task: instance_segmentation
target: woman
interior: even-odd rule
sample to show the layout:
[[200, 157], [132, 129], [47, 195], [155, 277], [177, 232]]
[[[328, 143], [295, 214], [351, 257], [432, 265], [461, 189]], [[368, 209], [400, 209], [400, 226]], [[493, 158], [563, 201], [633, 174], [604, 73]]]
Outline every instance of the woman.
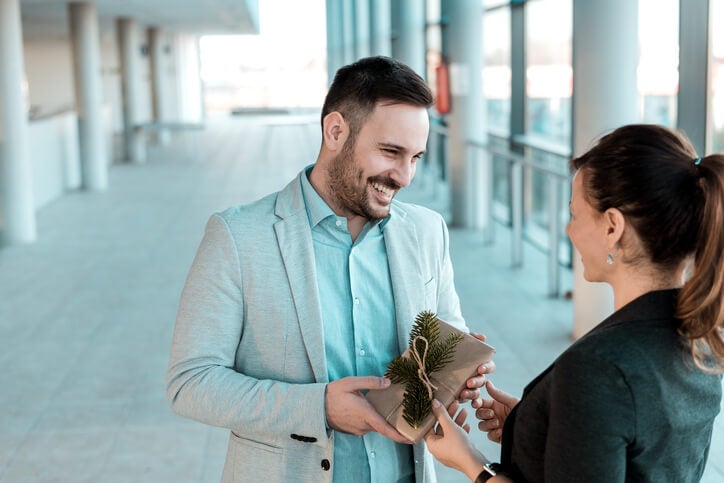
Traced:
[[602, 138], [590, 151], [572, 161], [573, 180], [568, 235], [581, 256], [586, 281], [605, 282], [613, 288], [615, 313], [573, 344], [554, 363], [527, 386], [520, 401], [486, 383], [491, 399], [475, 401], [479, 427], [491, 440], [502, 442], [500, 465], [489, 470], [486, 458], [471, 445], [464, 432], [437, 403], [433, 407], [440, 424], [425, 438], [431, 451], [442, 463], [465, 472], [471, 480], [495, 483], [511, 481], [587, 482], [610, 481], [699, 482], [707, 459], [714, 419], [720, 408], [724, 359], [724, 154], [714, 154], [699, 159], [689, 141], [677, 132], [655, 125], [630, 125], [619, 128]]

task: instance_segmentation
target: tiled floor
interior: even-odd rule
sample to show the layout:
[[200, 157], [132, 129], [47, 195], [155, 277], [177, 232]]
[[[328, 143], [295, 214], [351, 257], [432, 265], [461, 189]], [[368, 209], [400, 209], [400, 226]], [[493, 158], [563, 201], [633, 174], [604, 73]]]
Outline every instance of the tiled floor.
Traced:
[[[208, 215], [233, 204], [247, 202], [278, 189], [315, 158], [318, 147], [317, 124], [295, 124], [288, 119], [236, 119], [212, 123], [204, 133], [190, 133], [170, 147], [151, 149], [146, 166], [116, 165], [111, 169], [110, 188], [106, 193], [70, 193], [39, 211], [39, 240], [36, 244], [0, 248], [0, 435], [0, 482], [218, 482], [226, 450], [227, 431], [179, 418], [170, 412], [164, 395], [164, 377], [178, 297]], [[515, 394], [570, 343], [571, 302], [546, 297], [543, 255], [527, 247], [524, 269], [509, 270], [507, 232], [499, 228], [494, 244], [484, 245], [478, 232], [451, 229], [451, 250], [464, 312], [473, 331], [485, 332], [497, 349], [495, 383]], [[724, 419], [718, 419], [705, 482], [724, 482]], [[429, 184], [420, 181], [401, 197], [444, 209], [446, 199], [430, 196]], [[495, 460], [498, 448], [478, 434], [475, 441]], [[442, 468], [439, 473], [441, 482], [464, 482], [463, 476]], [[564, 284], [570, 286], [570, 274], [564, 274]]]

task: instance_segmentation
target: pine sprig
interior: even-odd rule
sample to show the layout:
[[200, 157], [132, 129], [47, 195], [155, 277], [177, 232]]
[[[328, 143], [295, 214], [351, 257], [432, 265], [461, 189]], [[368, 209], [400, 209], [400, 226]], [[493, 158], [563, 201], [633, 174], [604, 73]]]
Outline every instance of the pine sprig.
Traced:
[[[459, 333], [450, 333], [443, 341], [439, 341], [440, 335], [440, 327], [436, 314], [429, 311], [424, 311], [418, 314], [409, 336], [409, 347], [411, 351], [416, 349], [421, 358], [427, 349], [425, 357], [425, 372], [428, 376], [441, 369], [453, 360], [453, 355], [458, 343], [464, 336]], [[417, 428], [431, 409], [431, 400], [426, 386], [422, 381], [418, 373], [419, 368], [417, 363], [410, 357], [398, 356], [390, 363], [385, 374], [393, 383], [404, 383], [406, 387], [403, 397], [403, 418], [412, 428]], [[417, 338], [421, 336], [427, 340], [427, 344], [422, 340]]]
[[393, 383], [408, 383], [414, 380], [419, 380], [417, 370], [418, 372], [418, 366], [412, 359], [400, 356], [393, 359], [388, 366], [385, 376], [390, 379]]
[[439, 337], [439, 325], [437, 322], [437, 317], [435, 313], [428, 311], [423, 311], [418, 314], [409, 336], [408, 346], [412, 347], [413, 342], [417, 336], [421, 336], [428, 340], [429, 344], [432, 345], [436, 342]]
[[403, 398], [403, 418], [411, 427], [416, 428], [420, 425], [425, 416], [431, 409], [431, 402], [426, 388], [418, 378], [407, 385]]
[[442, 368], [453, 360], [453, 356], [457, 345], [463, 338], [463, 335], [459, 333], [450, 333], [445, 339], [445, 340], [432, 346], [429, 350], [426, 362], [426, 370], [428, 374], [430, 374]]

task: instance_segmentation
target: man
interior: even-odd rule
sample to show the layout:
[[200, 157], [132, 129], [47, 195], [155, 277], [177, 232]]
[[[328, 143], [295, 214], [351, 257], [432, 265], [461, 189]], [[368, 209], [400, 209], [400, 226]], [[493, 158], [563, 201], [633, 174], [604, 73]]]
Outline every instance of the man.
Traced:
[[[404, 351], [415, 316], [422, 310], [434, 311], [443, 319], [465, 330], [454, 285], [445, 223], [439, 215], [427, 209], [393, 201], [395, 194], [412, 181], [417, 160], [424, 154], [429, 128], [427, 109], [433, 101], [426, 83], [406, 65], [385, 57], [373, 57], [346, 66], [337, 73], [322, 110], [322, 145], [317, 160], [281, 191], [247, 206], [237, 206], [211, 217], [182, 294], [169, 365], [167, 391], [171, 405], [178, 414], [232, 430], [223, 481], [325, 481], [348, 482], [435, 481], [432, 461], [423, 444], [413, 446], [374, 410], [360, 391], [385, 388], [390, 382], [380, 377], [391, 359]], [[482, 367], [460, 396], [463, 400], [477, 397], [487, 369]]]

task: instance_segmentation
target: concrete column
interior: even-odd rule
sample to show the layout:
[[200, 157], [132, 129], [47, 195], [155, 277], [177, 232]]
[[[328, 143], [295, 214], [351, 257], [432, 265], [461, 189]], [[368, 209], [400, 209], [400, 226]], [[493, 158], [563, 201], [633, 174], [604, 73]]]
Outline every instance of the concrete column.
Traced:
[[108, 185], [108, 164], [102, 108], [103, 99], [100, 56], [98, 20], [95, 4], [90, 3], [69, 3], [70, 30], [74, 63], [74, 77], [76, 108], [77, 112], [81, 166], [81, 187], [91, 190], [105, 190]]
[[679, 90], [677, 98], [677, 127], [686, 133], [699, 154], [709, 153], [710, 144], [707, 139], [707, 117], [709, 110], [707, 106], [709, 91], [708, 81], [710, 77], [709, 60], [709, 0], [680, 0], [679, 17]]
[[371, 55], [392, 56], [391, 41], [392, 36], [391, 25], [391, 5], [390, 0], [370, 0], [370, 22], [369, 26], [370, 32]]
[[344, 65], [343, 39], [342, 18], [342, 7], [339, 0], [326, 0], [326, 8], [327, 58], [328, 85], [331, 85], [337, 70]]
[[[422, 76], [426, 76], [425, 28], [426, 20], [424, 0], [392, 0], [391, 18], [393, 34], [392, 49], [392, 56], [405, 63]], [[457, 0], [453, 2], [442, 2], [445, 4], [458, 4]], [[456, 5], [451, 5], [451, 8], [457, 8]]]
[[[526, 112], [526, 58], [525, 3], [515, 3], [510, 5], [511, 25], [511, 97], [510, 136], [525, 134]], [[522, 153], [521, 149], [511, 143], [511, 148], [517, 152]]]
[[[627, 0], [611, 0], [604, 2], [585, 0], [574, 0], [573, 5], [573, 134], [572, 139], [574, 156], [579, 156], [592, 146], [593, 142], [602, 135], [619, 126], [638, 121], [637, 65], [638, 61], [638, 44], [638, 3]], [[573, 337], [578, 338], [610, 314], [613, 308], [612, 292], [606, 284], [590, 283], [584, 280], [579, 253], [573, 253], [574, 277], [573, 301], [574, 315]]]
[[490, 206], [492, 198], [492, 179], [491, 162], [486, 153], [479, 149], [469, 149], [465, 144], [470, 141], [487, 144], [487, 122], [483, 96], [482, 75], [483, 66], [482, 23], [483, 10], [479, 0], [458, 0], [443, 3], [442, 17], [448, 20], [445, 30], [445, 38], [443, 43], [444, 55], [449, 61], [452, 111], [448, 116], [449, 126], [449, 178], [451, 193], [451, 212], [453, 225], [484, 230], [488, 236], [491, 228]]
[[119, 51], [119, 58], [121, 62], [121, 71], [124, 132], [124, 155], [126, 160], [136, 163], [143, 163], [146, 159], [145, 141], [142, 133], [137, 127], [140, 122], [139, 104], [140, 84], [140, 66], [139, 51], [141, 44], [138, 33], [138, 27], [136, 21], [130, 18], [119, 18], [117, 22], [117, 28]]
[[177, 109], [176, 117], [181, 121], [195, 123], [201, 123], [205, 118], [203, 102], [202, 84], [200, 76], [200, 57], [198, 40], [194, 35], [177, 33], [174, 36], [174, 49], [173, 53], [176, 73], [175, 80], [176, 89], [174, 103]]
[[355, 39], [354, 6], [353, 0], [339, 0], [341, 4], [342, 43], [343, 61], [343, 65], [350, 64], [356, 60], [355, 53]]
[[354, 0], [355, 14], [354, 18], [355, 22], [355, 54], [357, 59], [371, 56], [370, 55], [371, 50], [370, 31], [370, 9], [369, 0]]
[[[510, 62], [511, 74], [511, 85], [509, 139], [509, 150], [524, 156], [524, 148], [512, 140], [514, 136], [526, 134], [526, 36], [525, 19], [526, 3], [510, 3], [511, 50], [511, 58]], [[523, 263], [523, 223], [524, 219], [523, 196], [523, 166], [519, 163], [514, 163], [511, 168], [511, 217], [512, 227], [511, 266], [515, 268], [521, 267]], [[557, 265], [554, 273], [559, 273]]]
[[0, 0], [0, 197], [0, 226], [3, 243], [20, 243], [35, 242], [37, 235], [29, 144], [26, 98], [24, 91], [24, 66], [20, 7], [19, 0]]
[[[153, 113], [153, 118], [156, 123], [162, 124], [168, 121], [167, 116], [167, 98], [165, 72], [165, 59], [166, 57], [163, 32], [157, 27], [152, 27], [148, 29], [149, 48], [152, 80], [151, 84]], [[170, 134], [168, 130], [162, 128], [157, 131], [157, 142], [162, 145], [167, 146], [170, 142]]]

